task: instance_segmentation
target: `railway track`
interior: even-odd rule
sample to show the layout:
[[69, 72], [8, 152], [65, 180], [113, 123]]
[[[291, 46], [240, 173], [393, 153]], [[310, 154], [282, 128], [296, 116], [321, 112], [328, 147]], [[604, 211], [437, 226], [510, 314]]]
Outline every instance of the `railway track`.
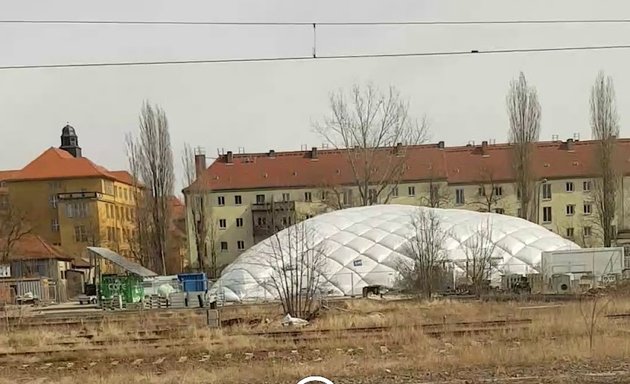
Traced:
[[[327, 339], [380, 338], [387, 336], [388, 332], [399, 330], [420, 330], [428, 336], [437, 337], [448, 335], [463, 335], [509, 331], [528, 326], [533, 321], [530, 319], [513, 319], [509, 320], [498, 320], [471, 322], [441, 323], [400, 326], [388, 326], [358, 327], [338, 329], [303, 330], [233, 333], [229, 336], [262, 337], [299, 344], [315, 340]], [[6, 357], [65, 354], [107, 350], [113, 345], [119, 346], [145, 348], [170, 348], [193, 345], [203, 339], [206, 344], [213, 341], [207, 339], [187, 337], [181, 333], [175, 338], [167, 334], [182, 331], [174, 328], [143, 330], [147, 336], [122, 339], [100, 339], [92, 334], [79, 335], [72, 339], [62, 340], [49, 344], [51, 348], [44, 350], [35, 349], [0, 353], [0, 357]]]

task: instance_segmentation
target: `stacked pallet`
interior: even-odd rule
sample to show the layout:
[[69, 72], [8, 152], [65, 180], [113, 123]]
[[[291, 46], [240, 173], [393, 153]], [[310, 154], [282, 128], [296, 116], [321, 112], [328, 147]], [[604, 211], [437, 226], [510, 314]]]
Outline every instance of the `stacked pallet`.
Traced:
[[154, 309], [167, 308], [168, 306], [168, 299], [164, 297], [157, 295], [151, 295], [147, 297], [145, 297], [144, 304], [144, 308], [147, 309]]
[[174, 292], [176, 293], [171, 293], [169, 296], [169, 301], [170, 307], [175, 308], [184, 308], [186, 305], [186, 293], [184, 292]]

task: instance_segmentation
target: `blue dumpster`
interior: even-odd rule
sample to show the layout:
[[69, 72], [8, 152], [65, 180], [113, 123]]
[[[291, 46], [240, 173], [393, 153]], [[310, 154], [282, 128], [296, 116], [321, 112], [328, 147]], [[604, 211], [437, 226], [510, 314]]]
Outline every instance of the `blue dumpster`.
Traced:
[[207, 291], [208, 287], [208, 282], [207, 277], [205, 273], [186, 273], [184, 274], [178, 274], [177, 277], [180, 282], [181, 282], [183, 291], [186, 292], [203, 292]]

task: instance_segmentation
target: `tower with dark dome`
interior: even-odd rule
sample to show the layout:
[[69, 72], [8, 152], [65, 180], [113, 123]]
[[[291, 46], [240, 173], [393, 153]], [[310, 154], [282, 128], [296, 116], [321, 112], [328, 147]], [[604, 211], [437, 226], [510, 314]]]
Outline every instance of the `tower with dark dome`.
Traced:
[[76, 133], [74, 128], [68, 124], [63, 127], [61, 137], [61, 144], [60, 149], [67, 151], [75, 157], [82, 157], [81, 148], [78, 142], [78, 137]]

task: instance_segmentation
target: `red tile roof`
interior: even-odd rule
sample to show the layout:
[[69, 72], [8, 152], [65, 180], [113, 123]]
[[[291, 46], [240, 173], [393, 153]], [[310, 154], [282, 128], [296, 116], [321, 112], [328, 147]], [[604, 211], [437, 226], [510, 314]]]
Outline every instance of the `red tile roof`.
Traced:
[[[234, 155], [233, 163], [228, 164], [224, 156], [216, 160], [199, 179], [194, 182], [189, 188], [197, 188], [222, 190], [235, 189], [293, 187], [336, 185], [350, 184], [353, 179], [353, 172], [346, 150], [319, 150], [316, 160], [310, 157], [310, 151], [288, 152], [275, 153], [273, 157], [268, 154], [244, 154]], [[432, 145], [430, 146], [416, 146], [407, 149], [407, 168], [404, 172], [404, 179], [412, 180], [435, 179], [446, 179], [446, 166], [444, 150]], [[376, 156], [386, 163], [393, 155], [393, 148], [384, 148], [377, 152]]]
[[[353, 185], [353, 179], [351, 166], [344, 150], [318, 150], [317, 159], [311, 159], [310, 151], [276, 152], [271, 157], [269, 153], [234, 154], [232, 163], [228, 164], [225, 155], [220, 157], [208, 167], [205, 173], [186, 189], [236, 190], [243, 189], [305, 187], [332, 185]], [[406, 170], [403, 176], [404, 181], [444, 180], [454, 184], [477, 183], [491, 177], [495, 181], [514, 181], [512, 154], [512, 147], [508, 144], [490, 144], [486, 145], [441, 148], [437, 145], [422, 145], [407, 148]], [[597, 146], [596, 141], [583, 141], [567, 142], [537, 142], [534, 147], [533, 162], [536, 178], [592, 177], [597, 174], [593, 160]], [[618, 169], [625, 174], [630, 174], [630, 139], [619, 139], [616, 153]], [[392, 148], [384, 148], [378, 152], [384, 162], [393, 154]]]
[[127, 171], [109, 171], [103, 167], [97, 165], [88, 159], [83, 157], [76, 158], [64, 150], [52, 147], [45, 151], [39, 156], [9, 178], [11, 181], [34, 180], [61, 179], [75, 178], [94, 177], [104, 178], [117, 181], [128, 184], [132, 184], [132, 177]]
[[[27, 234], [14, 243], [9, 256], [10, 260], [15, 260], [54, 259], [68, 261], [74, 260], [71, 256], [66, 255], [61, 248], [52, 245], [48, 243], [40, 236], [33, 234]], [[0, 242], [0, 247], [6, 246], [5, 242]]]

